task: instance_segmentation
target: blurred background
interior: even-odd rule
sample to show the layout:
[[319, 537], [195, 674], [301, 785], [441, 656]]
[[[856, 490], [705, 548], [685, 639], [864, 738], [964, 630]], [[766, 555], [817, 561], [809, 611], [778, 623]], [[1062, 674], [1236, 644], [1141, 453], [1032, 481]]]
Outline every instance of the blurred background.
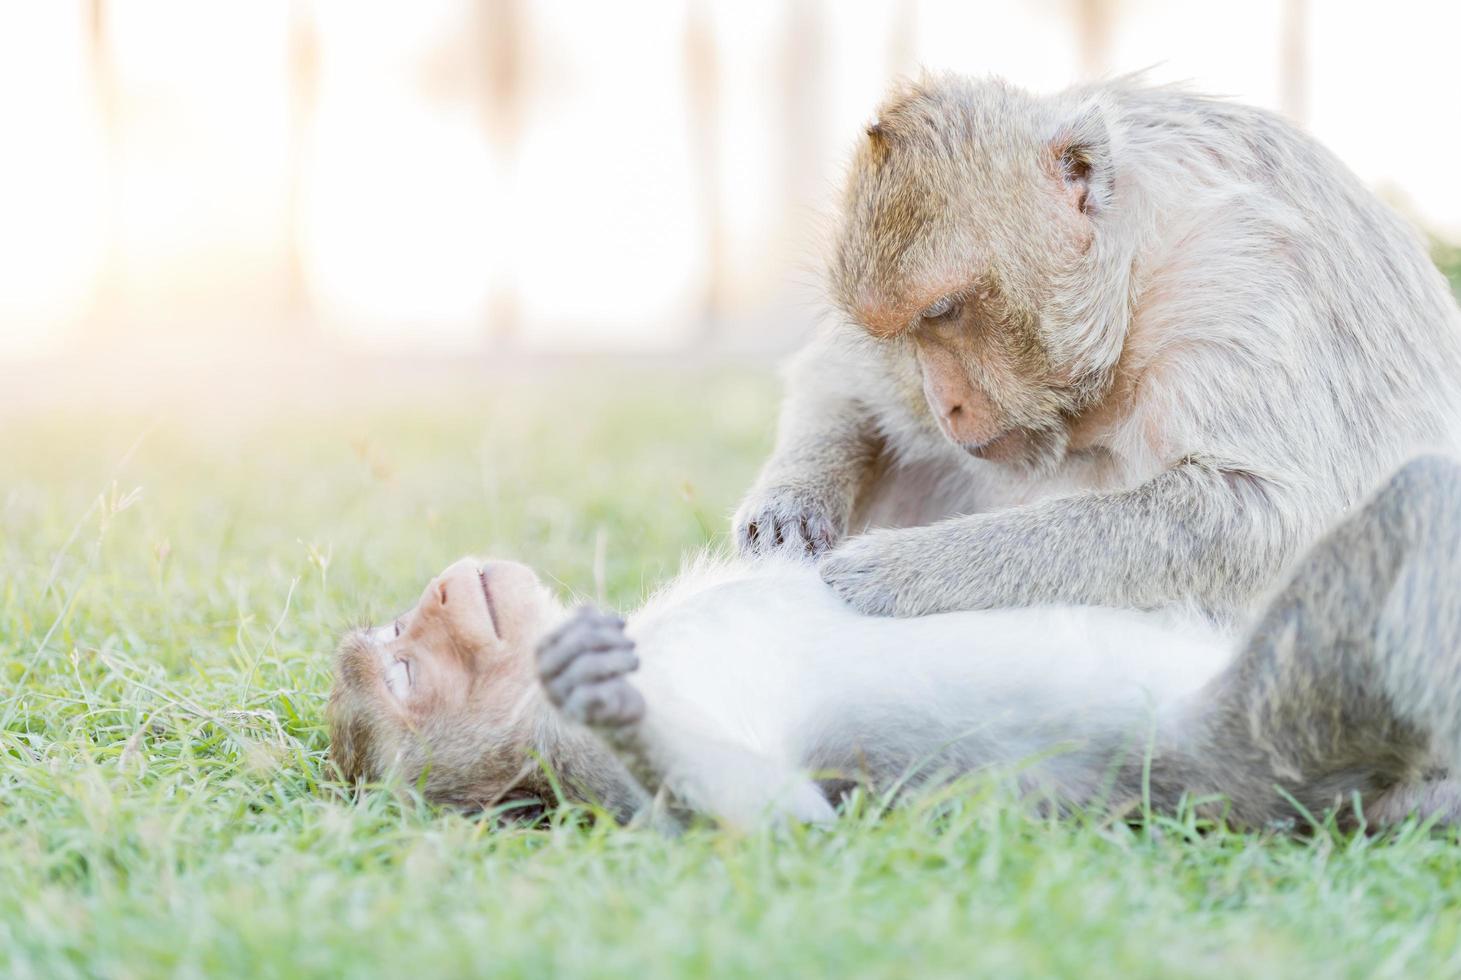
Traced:
[[1454, 260], [1461, 220], [1454, 165], [1461, 156], [1454, 63], [1461, 4], [1395, 0], [1382, 5], [1342, 0], [867, 0], [569, 2], [565, 0], [421, 0], [408, 4], [310, 0], [47, 0], [0, 0], [0, 367], [13, 390], [46, 365], [89, 363], [105, 377], [198, 362], [297, 364], [332, 358], [497, 360], [569, 352], [760, 354], [788, 349], [823, 315], [818, 268], [824, 217], [846, 153], [892, 77], [925, 68], [999, 74], [1038, 91], [1133, 69], [1279, 110], [1309, 129], [1433, 236], [1443, 265]]

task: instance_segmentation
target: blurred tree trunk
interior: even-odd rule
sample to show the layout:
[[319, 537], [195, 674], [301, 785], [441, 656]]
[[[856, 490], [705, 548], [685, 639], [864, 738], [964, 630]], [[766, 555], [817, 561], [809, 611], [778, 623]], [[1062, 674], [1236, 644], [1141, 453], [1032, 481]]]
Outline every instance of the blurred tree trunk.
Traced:
[[819, 163], [829, 144], [826, 122], [828, 101], [823, 87], [826, 77], [826, 32], [820, 0], [794, 0], [787, 5], [787, 21], [781, 71], [783, 98], [781, 226], [782, 239], [796, 249], [798, 258], [807, 254], [811, 243], [808, 238], [809, 218], [821, 202], [824, 190]]
[[1280, 58], [1280, 109], [1290, 120], [1301, 125], [1308, 121], [1308, 17], [1307, 0], [1284, 0]]
[[1074, 0], [1081, 75], [1087, 79], [1097, 78], [1110, 70], [1111, 33], [1119, 0]]
[[288, 61], [289, 129], [286, 166], [285, 231], [286, 318], [290, 332], [297, 333], [308, 329], [312, 321], [312, 306], [305, 268], [304, 194], [311, 155], [319, 82], [319, 39], [314, 15], [313, 0], [292, 0], [288, 28]]
[[696, 345], [714, 343], [726, 310], [725, 284], [726, 255], [719, 158], [719, 78], [714, 28], [710, 12], [704, 0], [692, 0], [687, 15], [684, 40], [685, 71], [688, 90], [688, 132], [694, 169], [695, 190], [702, 222], [705, 271], [700, 300], [701, 335], [691, 341]]
[[[499, 173], [498, 185], [506, 197], [513, 197], [519, 143], [521, 139], [525, 82], [523, 58], [526, 41], [524, 26], [525, 12], [522, 0], [476, 0], [475, 11], [481, 116], [484, 130], [493, 147]], [[520, 317], [511, 244], [502, 251], [498, 267], [489, 279], [493, 284], [488, 300], [487, 338], [490, 345], [499, 349], [510, 347], [516, 341]], [[510, 242], [517, 229], [506, 227], [504, 238]]]
[[893, 13], [892, 27], [889, 33], [888, 56], [888, 74], [893, 77], [907, 76], [917, 68], [915, 57], [917, 18], [917, 0], [896, 0]]
[[93, 291], [87, 332], [100, 336], [112, 336], [123, 313], [125, 274], [122, 242], [121, 175], [122, 123], [116, 71], [111, 52], [111, 30], [107, 0], [90, 0], [88, 7], [88, 53], [95, 106], [101, 132], [103, 184], [102, 252]]

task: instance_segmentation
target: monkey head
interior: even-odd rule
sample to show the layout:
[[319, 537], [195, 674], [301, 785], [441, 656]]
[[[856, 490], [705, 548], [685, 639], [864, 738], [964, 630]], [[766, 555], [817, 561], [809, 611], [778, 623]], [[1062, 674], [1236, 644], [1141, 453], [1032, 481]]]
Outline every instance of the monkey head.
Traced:
[[1129, 319], [1128, 258], [1106, 226], [1115, 207], [1110, 128], [1103, 104], [1071, 95], [1042, 100], [997, 82], [945, 77], [899, 88], [884, 104], [852, 159], [830, 271], [832, 296], [847, 316], [888, 351], [914, 405], [922, 401], [944, 437], [976, 456], [1018, 466], [1047, 466], [1065, 454], [1071, 420], [1106, 393]]
[[472, 807], [491, 806], [508, 799], [549, 797], [551, 792], [531, 751], [551, 740], [543, 726], [551, 724], [534, 669], [534, 651], [540, 638], [566, 615], [530, 568], [513, 562], [462, 559], [431, 580], [417, 602], [391, 624], [348, 632], [336, 651], [334, 684], [328, 708], [332, 759], [345, 779], [368, 782], [394, 775], [435, 802]]

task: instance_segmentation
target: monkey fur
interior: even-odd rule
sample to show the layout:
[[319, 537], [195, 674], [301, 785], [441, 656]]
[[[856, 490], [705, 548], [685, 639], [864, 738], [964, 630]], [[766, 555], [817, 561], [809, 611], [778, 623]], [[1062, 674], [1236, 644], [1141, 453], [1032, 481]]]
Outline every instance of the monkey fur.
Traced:
[[497, 652], [482, 670], [454, 717], [429, 700], [421, 711], [394, 704], [381, 677], [380, 638], [352, 632], [339, 649], [331, 705], [332, 757], [351, 779], [381, 779], [393, 773], [434, 800], [468, 806], [566, 796], [602, 805], [622, 819], [653, 811], [652, 799], [740, 826], [768, 820], [830, 821], [836, 796], [851, 785], [890, 795], [989, 768], [1011, 767], [1023, 797], [1058, 811], [1095, 805], [1123, 815], [1143, 803], [1163, 812], [1200, 798], [1203, 813], [1246, 827], [1286, 826], [1333, 809], [1345, 823], [1389, 824], [1414, 814], [1451, 822], [1461, 816], [1461, 791], [1448, 775], [1461, 759], [1461, 607], [1453, 591], [1461, 576], [1461, 463], [1433, 455], [1410, 462], [1309, 550], [1241, 638], [1171, 614], [1074, 607], [959, 612], [913, 619], [867, 619], [842, 604], [803, 562], [711, 563], [693, 570], [627, 620], [587, 608], [571, 615], [558, 606], [518, 641], [522, 671]]
[[838, 595], [862, 612], [899, 616], [1056, 602], [1146, 608], [1188, 602], [1235, 622], [1292, 559], [1385, 474], [1421, 450], [1453, 451], [1461, 427], [1461, 311], [1418, 236], [1322, 146], [1271, 112], [1123, 79], [1039, 98], [996, 80], [938, 76], [898, 88], [882, 106], [851, 161], [828, 277], [840, 316], [791, 365], [775, 449], [735, 516], [737, 546], [748, 557], [784, 550], [820, 556], [820, 574]]

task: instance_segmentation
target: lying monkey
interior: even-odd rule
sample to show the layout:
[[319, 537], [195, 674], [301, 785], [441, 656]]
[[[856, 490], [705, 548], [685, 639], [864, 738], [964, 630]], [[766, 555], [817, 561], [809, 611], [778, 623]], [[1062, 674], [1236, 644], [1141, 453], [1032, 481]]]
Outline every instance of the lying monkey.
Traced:
[[1239, 646], [1198, 623], [1110, 609], [1066, 607], [959, 612], [906, 620], [861, 617], [836, 598], [809, 563], [702, 564], [626, 621], [589, 608], [569, 615], [526, 567], [509, 562], [458, 561], [430, 582], [417, 604], [391, 625], [347, 634], [339, 649], [330, 707], [333, 759], [347, 778], [373, 780], [395, 773], [437, 802], [476, 807], [555, 794], [595, 803], [627, 820], [662, 792], [677, 805], [739, 826], [765, 819], [831, 820], [835, 791], [856, 783], [884, 793], [1016, 762], [1023, 792], [1060, 808], [1106, 804], [1119, 810], [1144, 797], [1159, 809], [1214, 795], [1233, 824], [1258, 827], [1339, 806], [1341, 819], [1386, 823], [1416, 811], [1449, 820], [1461, 812], [1456, 784], [1433, 775], [1461, 757], [1461, 467], [1433, 456], [1407, 464], [1371, 501], [1330, 532], [1302, 561]]

